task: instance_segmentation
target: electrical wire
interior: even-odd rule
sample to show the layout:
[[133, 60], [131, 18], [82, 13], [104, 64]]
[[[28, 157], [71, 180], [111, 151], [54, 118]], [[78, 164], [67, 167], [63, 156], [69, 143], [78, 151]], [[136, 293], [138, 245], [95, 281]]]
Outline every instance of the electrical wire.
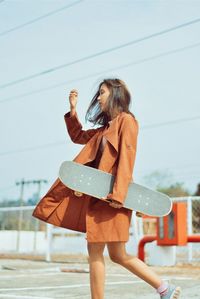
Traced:
[[[186, 172], [186, 174], [182, 176], [181, 174], [173, 173], [173, 171], [170, 175], [170, 176], [174, 181], [177, 180], [183, 180], [187, 179], [188, 182], [191, 179], [189, 178], [194, 179], [195, 177], [195, 179], [199, 177], [199, 181], [200, 180], [200, 176], [199, 173], [195, 173], [187, 174]], [[9, 186], [0, 188], [0, 193], [2, 193], [6, 191], [12, 190], [19, 187], [15, 185], [11, 185]], [[144, 172], [141, 174], [137, 173], [138, 178], [139, 177], [143, 177], [144, 180], [146, 176], [147, 177], [150, 176], [153, 171], [152, 172], [148, 170], [149, 171]], [[51, 181], [51, 179], [50, 179], [47, 181]]]
[[[41, 145], [28, 148], [26, 148], [15, 150], [3, 152], [0, 153], [0, 156], [3, 156], [12, 154], [25, 152], [29, 151], [33, 151], [38, 149], [42, 149], [48, 147], [54, 147], [62, 145], [66, 145], [66, 142], [64, 141], [57, 141], [59, 142], [50, 143]], [[163, 126], [164, 125], [169, 125], [176, 124], [188, 121], [197, 120], [199, 120], [200, 118], [200, 116], [196, 116], [196, 117], [180, 119], [176, 120], [174, 120], [167, 122], [160, 123], [149, 125], [144, 126], [139, 129], [142, 130], [143, 130], [151, 128], [151, 129]], [[70, 142], [69, 140], [68, 143]]]
[[63, 145], [65, 144], [65, 146], [67, 142], [63, 141], [59, 141], [57, 142], [44, 144], [42, 145], [30, 147], [25, 148], [11, 151], [3, 152], [0, 153], [0, 157], [1, 156], [12, 154], [25, 152], [30, 151], [32, 151], [45, 148], [49, 147], [53, 147]]
[[51, 16], [56, 14], [73, 6], [78, 4], [85, 0], [80, 0], [73, 3], [67, 5], [55, 10], [41, 16], [31, 20], [22, 24], [7, 30], [0, 33], [0, 37], [4, 36], [14, 31], [18, 30], [43, 19]]
[[22, 78], [0, 85], [0, 89], [1, 89], [21, 83], [35, 78], [38, 77], [46, 75], [56, 71], [81, 62], [86, 61], [99, 56], [118, 50], [132, 45], [137, 44], [143, 41], [171, 32], [194, 24], [200, 22], [200, 18], [185, 23], [154, 33], [141, 38], [136, 39], [118, 46], [112, 47], [108, 49], [89, 55], [75, 60], [70, 62], [59, 65], [42, 71]]
[[137, 65], [154, 60], [155, 60], [162, 57], [170, 55], [187, 50], [195, 48], [200, 46], [200, 43], [196, 43], [184, 47], [165, 52], [135, 61], [130, 62], [113, 68], [107, 69], [106, 70], [90, 74], [86, 76], [79, 77], [71, 80], [62, 82], [48, 87], [43, 88], [19, 95], [6, 98], [0, 101], [0, 104], [3, 103], [14, 100], [23, 98], [31, 95], [36, 94], [50, 90], [57, 88], [61, 86], [65, 85], [84, 80], [107, 73], [113, 71], [133, 66], [133, 65]]
[[177, 124], [190, 121], [199, 120], [200, 118], [200, 116], [196, 116], [194, 117], [186, 118], [175, 120], [159, 123], [157, 123], [149, 125], [141, 126], [141, 129], [145, 129], [143, 130], [149, 129], [165, 126]]
[[4, 187], [0, 189], [0, 193], [1, 192], [14, 189], [15, 188], [19, 188], [15, 185], [9, 185], [11, 186]]

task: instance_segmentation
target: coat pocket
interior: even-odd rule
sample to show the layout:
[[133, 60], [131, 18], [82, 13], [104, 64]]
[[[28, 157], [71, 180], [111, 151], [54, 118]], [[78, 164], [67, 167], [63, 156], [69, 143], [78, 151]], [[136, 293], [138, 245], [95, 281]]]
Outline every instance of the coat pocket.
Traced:
[[32, 214], [33, 217], [40, 219], [40, 220], [47, 221], [48, 219], [51, 215], [58, 207], [62, 202], [64, 198], [69, 197], [72, 193], [73, 191], [65, 186], [58, 178], [46, 194], [39, 202], [36, 206]]

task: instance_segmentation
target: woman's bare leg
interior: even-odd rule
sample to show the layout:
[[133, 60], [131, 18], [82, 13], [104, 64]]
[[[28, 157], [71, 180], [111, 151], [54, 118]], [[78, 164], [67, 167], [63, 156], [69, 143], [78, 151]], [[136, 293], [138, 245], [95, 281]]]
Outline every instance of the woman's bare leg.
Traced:
[[130, 255], [126, 253], [125, 242], [109, 242], [107, 244], [109, 255], [112, 261], [121, 265], [145, 281], [153, 287], [157, 289], [160, 285], [161, 285], [162, 281], [156, 273], [149, 268], [146, 264], [136, 257]]
[[103, 252], [105, 247], [105, 243], [88, 243], [87, 246], [89, 255], [89, 259], [90, 279], [90, 286], [92, 299], [102, 299], [104, 298], [104, 294], [105, 274], [105, 265], [104, 261]]

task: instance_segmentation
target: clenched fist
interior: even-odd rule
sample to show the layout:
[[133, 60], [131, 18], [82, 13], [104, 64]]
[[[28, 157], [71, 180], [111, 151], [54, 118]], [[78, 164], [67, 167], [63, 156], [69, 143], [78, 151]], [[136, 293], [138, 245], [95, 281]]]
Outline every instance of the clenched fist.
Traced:
[[75, 109], [77, 104], [78, 96], [78, 91], [75, 89], [74, 89], [70, 91], [69, 98], [70, 105], [71, 109]]

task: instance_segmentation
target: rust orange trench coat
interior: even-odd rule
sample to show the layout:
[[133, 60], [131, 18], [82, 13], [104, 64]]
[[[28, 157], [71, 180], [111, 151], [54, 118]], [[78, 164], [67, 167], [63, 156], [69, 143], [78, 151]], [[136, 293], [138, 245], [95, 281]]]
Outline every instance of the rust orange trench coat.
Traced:
[[[86, 232], [86, 238], [88, 242], [99, 242], [128, 241], [129, 237], [129, 230], [132, 213], [132, 211], [123, 207], [119, 209], [111, 207], [108, 203], [85, 194], [79, 198], [74, 191], [68, 188], [57, 178], [49, 190], [36, 206], [32, 215], [41, 220], [60, 227], [82, 232]], [[123, 204], [128, 190], [129, 183], [133, 180], [133, 172], [136, 155], [138, 128], [138, 122], [133, 116], [125, 112], [121, 112], [118, 116], [113, 119], [109, 127], [103, 126], [95, 129], [83, 130], [77, 114], [70, 116], [70, 111], [64, 115], [67, 130], [71, 139], [75, 143], [85, 145], [74, 159], [75, 162], [92, 166], [93, 161], [95, 161], [99, 151], [101, 141], [103, 136], [106, 138], [106, 143], [98, 164], [97, 168], [101, 170], [115, 175], [115, 179], [112, 192], [106, 196], [118, 201]]]

